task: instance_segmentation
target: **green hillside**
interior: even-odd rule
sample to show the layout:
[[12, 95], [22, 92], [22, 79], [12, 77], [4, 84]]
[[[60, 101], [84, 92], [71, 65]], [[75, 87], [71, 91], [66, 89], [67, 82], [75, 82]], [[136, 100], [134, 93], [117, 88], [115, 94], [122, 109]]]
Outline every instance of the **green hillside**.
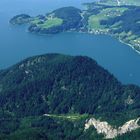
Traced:
[[[94, 128], [92, 128], [85, 132], [84, 127], [87, 118], [95, 117], [107, 121], [114, 126], [118, 126], [131, 119], [139, 118], [140, 112], [140, 101], [139, 103], [140, 95], [140, 88], [133, 85], [122, 85], [115, 77], [98, 65], [95, 61], [90, 58], [81, 56], [76, 56], [76, 57], [57, 54], [48, 54], [29, 58], [5, 70], [0, 71], [0, 136], [1, 139], [26, 140], [31, 139], [48, 139], [52, 140], [71, 139], [87, 139], [87, 140], [95, 138], [100, 140], [104, 137], [102, 135], [98, 135]], [[133, 136], [138, 137], [139, 135], [139, 131], [135, 131]], [[121, 137], [117, 139], [122, 139]]]
[[10, 20], [10, 23], [14, 25], [27, 24], [27, 22], [29, 26], [28, 29], [31, 32], [42, 34], [52, 34], [61, 32], [71, 30], [77, 30], [82, 26], [81, 21], [82, 20], [81, 15], [81, 10], [74, 7], [63, 7], [46, 14], [47, 15], [41, 15], [34, 17], [30, 17], [29, 15], [23, 14], [15, 16]]
[[120, 5], [118, 6], [123, 5], [131, 5], [140, 6], [140, 1], [138, 0], [99, 0], [101, 1], [97, 3], [101, 4], [110, 5], [116, 6], [117, 4], [117, 6]]

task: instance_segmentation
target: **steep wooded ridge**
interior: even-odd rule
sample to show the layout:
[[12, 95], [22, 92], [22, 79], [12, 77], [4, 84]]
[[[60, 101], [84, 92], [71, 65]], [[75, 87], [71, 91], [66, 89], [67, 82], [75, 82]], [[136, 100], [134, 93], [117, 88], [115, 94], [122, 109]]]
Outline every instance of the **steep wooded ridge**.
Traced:
[[[0, 139], [19, 139], [23, 140], [31, 138], [32, 139], [78, 139], [87, 139], [87, 140], [95, 138], [100, 140], [104, 138], [102, 135], [98, 135], [95, 128], [91, 127], [86, 131], [83, 130], [87, 119], [89, 119], [93, 117], [98, 118], [102, 121], [107, 121], [110, 125], [118, 127], [131, 120], [139, 118], [140, 112], [140, 88], [134, 85], [123, 85], [112, 75], [107, 71], [101, 67], [91, 58], [80, 56], [69, 56], [57, 54], [48, 54], [44, 55], [29, 58], [5, 70], [0, 70]], [[139, 128], [136, 131], [132, 132], [131, 137], [125, 136], [125, 139], [135, 137], [139, 138]]]

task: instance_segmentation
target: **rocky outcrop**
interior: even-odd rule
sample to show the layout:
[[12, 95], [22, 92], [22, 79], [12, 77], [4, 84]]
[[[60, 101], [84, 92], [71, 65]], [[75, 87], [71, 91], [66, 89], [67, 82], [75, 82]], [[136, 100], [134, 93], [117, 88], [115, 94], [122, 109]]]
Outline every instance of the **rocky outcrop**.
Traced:
[[125, 123], [125, 124], [118, 128], [115, 128], [108, 124], [110, 123], [107, 122], [94, 119], [96, 118], [92, 118], [88, 120], [87, 120], [85, 124], [85, 130], [89, 129], [90, 126], [94, 126], [97, 131], [98, 134], [104, 134], [106, 139], [111, 139], [117, 137], [118, 135], [122, 135], [128, 132], [130, 132], [137, 129], [138, 128], [140, 128], [139, 124], [138, 126], [138, 120], [139, 122], [140, 118], [136, 118], [138, 119], [131, 120]]

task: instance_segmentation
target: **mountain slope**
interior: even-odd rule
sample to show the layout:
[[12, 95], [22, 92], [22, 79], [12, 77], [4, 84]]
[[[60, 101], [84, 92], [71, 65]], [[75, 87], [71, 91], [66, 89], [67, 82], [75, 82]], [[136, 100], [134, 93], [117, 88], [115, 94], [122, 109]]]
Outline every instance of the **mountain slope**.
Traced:
[[8, 69], [1, 72], [0, 77], [0, 82], [1, 88], [0, 95], [3, 100], [0, 105], [6, 110], [15, 113], [20, 116], [27, 115], [35, 115], [49, 113], [79, 113], [89, 113], [89, 114], [106, 112], [106, 114], [111, 112], [118, 113], [125, 111], [128, 111], [132, 109], [135, 115], [139, 112], [139, 104], [138, 100], [140, 96], [139, 94], [140, 88], [136, 86], [123, 86], [116, 78], [98, 65], [95, 61], [87, 57], [83, 57], [79, 56], [75, 57], [55, 54], [47, 54], [49, 55], [44, 55], [30, 58]]
[[[19, 124], [21, 124], [21, 119], [31, 117], [37, 117], [42, 116], [45, 114], [80, 114], [85, 114], [92, 115], [97, 118], [108, 121], [112, 125], [116, 126], [121, 125], [127, 121], [139, 117], [140, 113], [140, 88], [136, 86], [132, 85], [123, 85], [112, 75], [101, 67], [93, 60], [91, 58], [79, 56], [68, 56], [57, 54], [48, 54], [46, 55], [36, 56], [27, 59], [5, 70], [0, 71], [0, 119], [4, 121], [6, 117], [12, 121], [8, 122], [6, 118], [6, 125], [3, 121], [0, 123], [4, 123], [4, 126], [9, 126], [9, 128], [1, 127], [4, 132], [0, 132], [5, 134], [13, 132], [19, 128]], [[13, 128], [13, 124], [18, 124], [16, 125]]]
[[[3, 72], [2, 71], [0, 83], [1, 87], [1, 94], [6, 101], [7, 102], [3, 104], [7, 110], [11, 110], [20, 114], [20, 110], [22, 115], [32, 115], [46, 113], [66, 113], [70, 112], [89, 113], [98, 112], [102, 109], [97, 109], [98, 104], [98, 100], [102, 96], [104, 96], [104, 92], [110, 96], [111, 92], [114, 91], [114, 95], [116, 89], [120, 86], [120, 83], [111, 75], [106, 71], [96, 64], [96, 62], [89, 58], [83, 57], [69, 57], [58, 55], [49, 55], [45, 56], [41, 56], [28, 59], [13, 67]], [[11, 99], [15, 101], [11, 105]], [[94, 106], [91, 103], [95, 101]], [[39, 112], [35, 112], [36, 108]], [[10, 102], [10, 107], [8, 103], [8, 102]], [[110, 97], [103, 102], [109, 99]]]

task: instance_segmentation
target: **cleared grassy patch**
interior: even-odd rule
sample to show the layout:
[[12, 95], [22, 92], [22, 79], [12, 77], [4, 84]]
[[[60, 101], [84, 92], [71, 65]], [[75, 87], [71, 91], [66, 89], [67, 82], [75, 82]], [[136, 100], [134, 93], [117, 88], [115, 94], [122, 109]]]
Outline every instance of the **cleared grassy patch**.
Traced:
[[115, 7], [113, 8], [107, 8], [102, 10], [99, 14], [90, 16], [88, 22], [88, 28], [91, 29], [96, 29], [94, 30], [103, 29], [107, 27], [100, 24], [101, 20], [106, 20], [113, 17], [120, 16], [123, 12], [127, 10], [127, 8], [119, 7], [121, 8]]
[[47, 29], [55, 26], [60, 26], [63, 22], [63, 20], [59, 18], [54, 18], [46, 20], [43, 24], [38, 24], [39, 27]]
[[107, 19], [102, 15], [93, 15], [89, 17], [88, 26], [89, 29], [95, 29], [95, 30], [99, 29], [103, 29], [105, 27], [101, 25], [100, 26], [100, 21], [104, 19]]
[[103, 0], [105, 1], [96, 2], [99, 4], [109, 5], [112, 6], [125, 5], [135, 5], [139, 6], [140, 4], [140, 0], [117, 0], [119, 1], [115, 0]]
[[72, 121], [74, 121], [86, 118], [90, 115], [85, 114], [79, 115], [81, 114], [66, 114], [62, 115], [64, 114], [59, 115], [55, 114], [46, 114], [43, 116], [46, 116], [54, 118], [66, 119]]
[[60, 26], [63, 22], [63, 20], [59, 18], [55, 17], [56, 18], [48, 18], [48, 19], [44, 21], [36, 17], [37, 18], [32, 19], [31, 23], [36, 25], [41, 28], [46, 29], [56, 26]]
[[38, 24], [40, 21], [40, 19], [36, 17], [37, 18], [33, 18], [31, 22], [33, 24]]

